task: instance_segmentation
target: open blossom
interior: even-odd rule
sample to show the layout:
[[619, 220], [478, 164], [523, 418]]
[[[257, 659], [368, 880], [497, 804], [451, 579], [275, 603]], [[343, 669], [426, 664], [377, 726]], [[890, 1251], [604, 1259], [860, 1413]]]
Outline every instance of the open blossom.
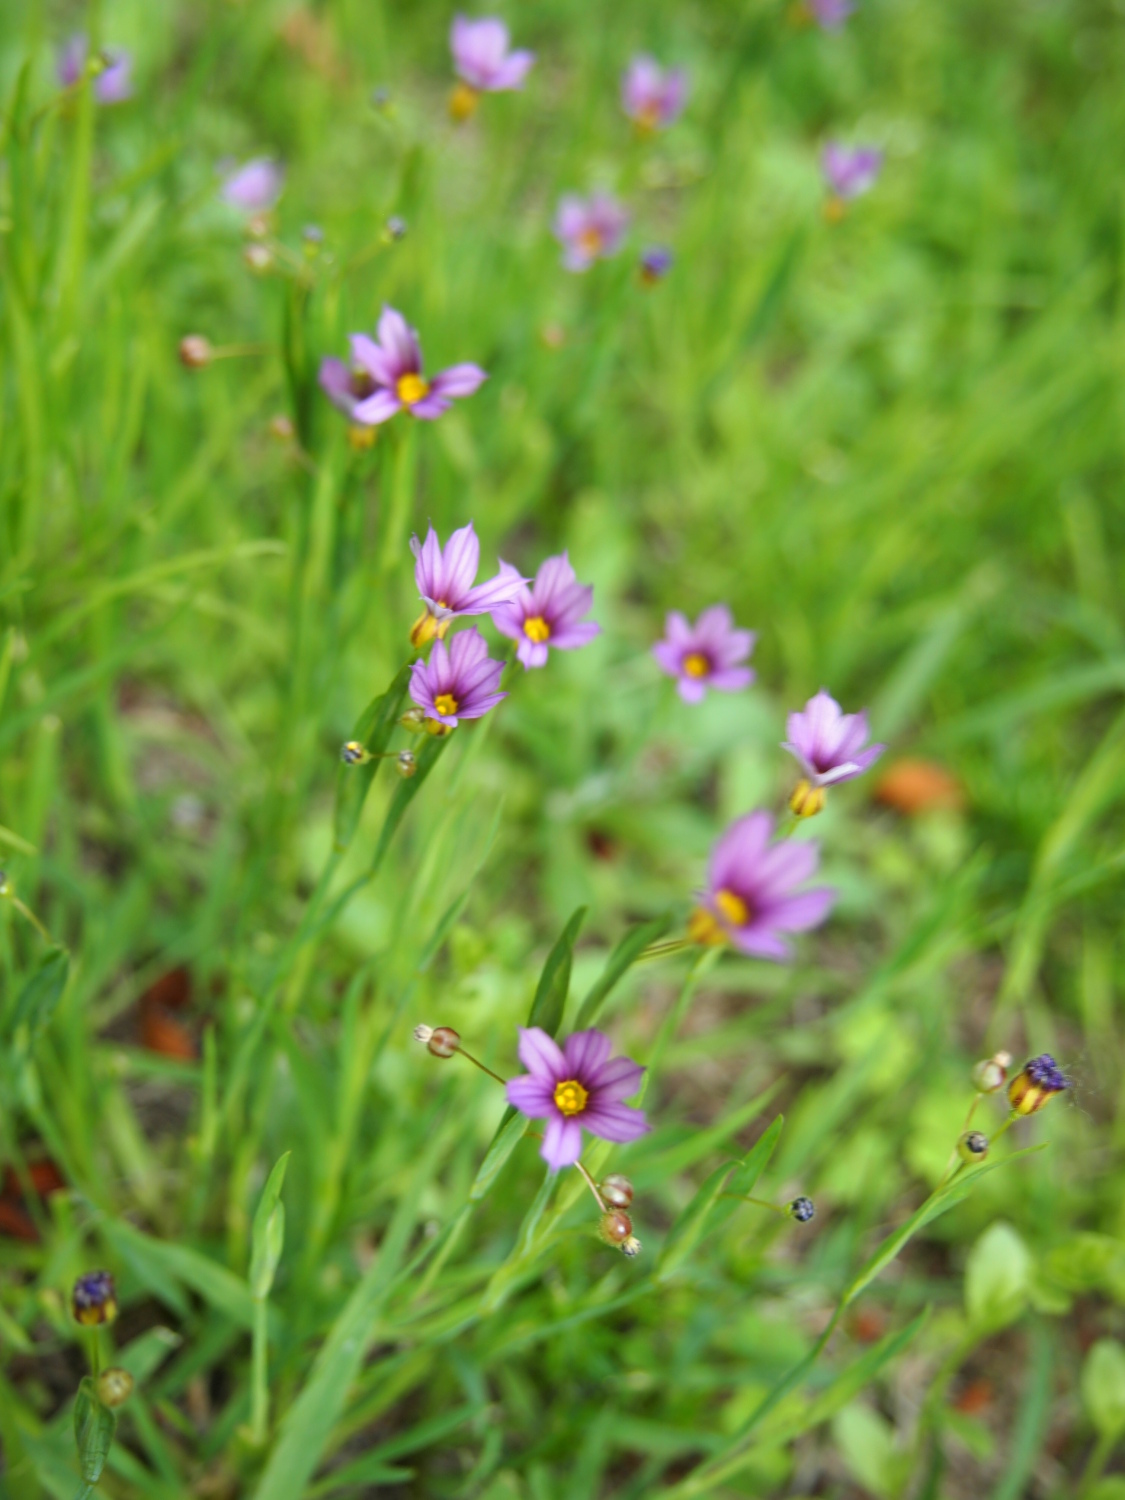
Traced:
[[619, 250], [629, 223], [628, 214], [620, 203], [608, 194], [596, 192], [587, 199], [572, 194], [564, 195], [560, 200], [554, 226], [554, 234], [564, 247], [563, 264], [568, 270], [584, 272], [598, 259], [610, 257]]
[[665, 128], [674, 122], [682, 112], [687, 99], [687, 74], [683, 68], [663, 69], [652, 57], [642, 55], [634, 58], [623, 76], [621, 93], [623, 112], [642, 129], [648, 131]]
[[432, 525], [423, 544], [415, 534], [410, 543], [415, 559], [415, 581], [426, 609], [412, 630], [411, 641], [417, 648], [435, 636], [444, 637], [453, 619], [458, 615], [473, 616], [489, 613], [517, 597], [528, 581], [512, 566], [501, 561], [498, 575], [486, 583], [475, 585], [480, 555], [479, 542], [471, 522], [454, 532], [443, 550]]
[[[128, 51], [118, 48], [104, 48], [100, 54], [104, 65], [93, 81], [94, 98], [101, 104], [112, 104], [124, 101], [132, 96], [132, 56]], [[88, 41], [84, 35], [76, 35], [70, 39], [60, 51], [57, 64], [57, 76], [62, 87], [72, 87], [79, 81], [86, 66], [88, 54]]]
[[426, 715], [449, 727], [455, 727], [461, 719], [479, 718], [508, 695], [497, 690], [505, 663], [488, 658], [488, 643], [474, 627], [455, 635], [447, 648], [442, 640], [435, 641], [429, 661], [414, 661], [409, 691], [411, 698]]
[[527, 1073], [507, 1082], [507, 1101], [528, 1118], [546, 1120], [541, 1155], [554, 1172], [573, 1164], [581, 1157], [583, 1129], [609, 1142], [624, 1143], [637, 1139], [649, 1130], [643, 1111], [622, 1102], [637, 1091], [645, 1069], [625, 1057], [611, 1058], [611, 1039], [595, 1028], [573, 1033], [562, 1048], [540, 1027], [521, 1028], [518, 1052]]
[[787, 721], [787, 739], [781, 745], [798, 760], [806, 777], [813, 787], [825, 787], [852, 779], [864, 773], [885, 750], [882, 744], [866, 745], [869, 733], [866, 711], [845, 715], [836, 701], [823, 689], [807, 702], [804, 711], [790, 714]]
[[453, 20], [450, 33], [450, 43], [455, 72], [473, 91], [492, 92], [519, 89], [535, 60], [535, 54], [526, 50], [509, 51], [509, 32], [505, 24], [497, 18], [470, 19], [458, 13]]
[[398, 311], [385, 305], [377, 326], [377, 341], [362, 333], [350, 336], [354, 382], [366, 391], [363, 377], [370, 381], [370, 392], [356, 397], [353, 383], [345, 391], [339, 360], [321, 368], [321, 384], [338, 406], [351, 396], [349, 414], [358, 424], [379, 425], [404, 409], [422, 420], [433, 420], [450, 409], [451, 398], [472, 395], [488, 377], [478, 365], [466, 363], [450, 367], [428, 380], [423, 374], [421, 352], [417, 335]]
[[783, 934], [815, 927], [823, 920], [834, 902], [836, 891], [826, 887], [797, 890], [817, 869], [820, 851], [814, 842], [786, 840], [770, 843], [775, 823], [769, 813], [758, 810], [739, 819], [724, 832], [712, 851], [707, 888], [688, 925], [692, 940], [705, 944], [730, 943], [751, 956], [779, 960], [789, 958], [791, 949]]
[[809, 0], [809, 7], [814, 20], [821, 29], [830, 31], [840, 29], [855, 9], [854, 0]]
[[883, 154], [879, 149], [868, 147], [849, 147], [836, 142], [829, 142], [824, 148], [821, 159], [822, 170], [829, 189], [840, 200], [849, 200], [868, 192], [877, 180], [883, 161]]
[[581, 648], [601, 632], [599, 624], [581, 619], [591, 607], [593, 588], [579, 584], [566, 552], [544, 561], [530, 590], [523, 583], [509, 602], [492, 611], [493, 623], [501, 633], [518, 642], [517, 656], [526, 669], [546, 666], [549, 648], [566, 650]]
[[264, 213], [273, 208], [281, 195], [284, 179], [283, 169], [278, 163], [268, 158], [255, 158], [227, 173], [224, 178], [221, 194], [225, 201], [234, 207], [249, 214]]
[[678, 679], [678, 692], [685, 703], [700, 703], [709, 687], [724, 691], [738, 691], [754, 681], [755, 671], [740, 664], [750, 656], [756, 633], [735, 628], [729, 608], [722, 604], [705, 609], [693, 627], [682, 613], [674, 610], [667, 615], [665, 637], [653, 647], [653, 655], [664, 672]]

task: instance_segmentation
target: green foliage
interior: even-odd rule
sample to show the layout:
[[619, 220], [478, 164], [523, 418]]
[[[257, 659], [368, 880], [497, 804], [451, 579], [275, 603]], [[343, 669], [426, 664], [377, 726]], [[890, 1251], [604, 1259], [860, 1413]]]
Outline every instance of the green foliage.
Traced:
[[1119, 1437], [1125, 1430], [1125, 1349], [1117, 1340], [1100, 1338], [1091, 1348], [1082, 1368], [1081, 1385], [1083, 1401], [1090, 1419], [1100, 1436]]
[[977, 1333], [993, 1333], [1020, 1317], [1028, 1301], [1032, 1268], [1032, 1258], [1020, 1235], [1012, 1226], [998, 1221], [984, 1233], [970, 1251], [965, 1271], [965, 1306], [970, 1325]]

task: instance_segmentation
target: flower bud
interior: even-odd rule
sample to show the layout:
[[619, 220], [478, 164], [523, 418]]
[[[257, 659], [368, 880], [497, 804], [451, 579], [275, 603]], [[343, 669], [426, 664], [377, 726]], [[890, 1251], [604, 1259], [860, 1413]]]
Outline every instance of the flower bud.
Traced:
[[244, 248], [243, 255], [244, 262], [251, 271], [259, 275], [264, 274], [271, 269], [273, 262], [273, 255], [268, 247], [259, 243], [251, 243]]
[[412, 778], [417, 772], [417, 760], [414, 752], [408, 749], [404, 749], [397, 754], [396, 761], [396, 769], [399, 775], [404, 779]]
[[1070, 1087], [1070, 1081], [1061, 1071], [1050, 1054], [1043, 1054], [1030, 1060], [1012, 1080], [1008, 1089], [1009, 1101], [1013, 1110], [1020, 1115], [1026, 1115], [1036, 1112], [1046, 1104], [1053, 1095]]
[[118, 1367], [110, 1367], [101, 1373], [96, 1382], [97, 1395], [103, 1404], [111, 1409], [123, 1405], [128, 1399], [134, 1388], [134, 1377], [125, 1369]]
[[113, 1321], [117, 1313], [116, 1291], [113, 1275], [106, 1271], [93, 1271], [80, 1276], [75, 1282], [72, 1295], [72, 1309], [76, 1321], [85, 1326], [96, 1326]]
[[437, 738], [445, 737], [452, 733], [455, 726], [445, 723], [437, 718], [425, 717], [423, 727], [426, 733], [432, 737]]
[[427, 1047], [431, 1054], [440, 1058], [448, 1058], [454, 1055], [459, 1048], [460, 1036], [456, 1031], [448, 1027], [439, 1027], [434, 1029], [426, 1040]]
[[268, 211], [260, 211], [253, 214], [246, 222], [246, 231], [249, 236], [259, 240], [264, 239], [269, 234], [271, 221]]
[[385, 223], [385, 236], [389, 242], [395, 242], [404, 238], [407, 232], [407, 225], [405, 220], [397, 215], [392, 215]]
[[639, 269], [639, 274], [642, 284], [651, 286], [662, 280], [672, 265], [673, 256], [671, 251], [663, 247], [651, 247], [642, 254]]
[[787, 1205], [787, 1211], [792, 1218], [801, 1223], [807, 1223], [815, 1217], [815, 1207], [811, 1199], [806, 1196], [798, 1196]]
[[295, 429], [292, 421], [285, 413], [279, 413], [271, 417], [268, 426], [270, 436], [279, 442], [286, 443], [293, 441], [295, 434]]
[[635, 1258], [641, 1252], [642, 1246], [641, 1241], [634, 1235], [630, 1235], [620, 1246], [622, 1253], [629, 1258]]
[[424, 711], [420, 708], [415, 706], [405, 711], [399, 718], [399, 725], [411, 732], [418, 733], [423, 731], [426, 717]]
[[623, 1247], [632, 1236], [632, 1223], [630, 1217], [622, 1209], [614, 1209], [602, 1215], [599, 1222], [599, 1232], [602, 1239], [608, 1244], [615, 1247]]
[[352, 740], [345, 743], [341, 751], [341, 760], [348, 765], [362, 764], [368, 757], [366, 749], [361, 742]]
[[367, 451], [375, 445], [378, 434], [378, 427], [358, 424], [350, 424], [347, 430], [348, 445], [355, 451]]
[[464, 82], [459, 82], [451, 92], [449, 103], [449, 114], [454, 123], [460, 124], [467, 120], [475, 113], [479, 99], [479, 92]]
[[789, 800], [789, 808], [794, 815], [802, 819], [817, 815], [823, 810], [827, 795], [822, 787], [814, 786], [808, 779], [802, 779], [795, 788]]
[[1005, 1051], [1000, 1051], [990, 1058], [978, 1062], [972, 1070], [971, 1079], [974, 1087], [979, 1093], [986, 1094], [995, 1092], [1002, 1088], [1007, 1080], [1007, 1071], [1012, 1061], [1011, 1054]]
[[634, 1191], [632, 1184], [627, 1178], [619, 1174], [610, 1174], [599, 1185], [599, 1190], [604, 1201], [613, 1208], [622, 1209], [628, 1208], [633, 1201]]
[[181, 338], [178, 348], [179, 357], [182, 364], [189, 369], [203, 368], [210, 363], [213, 351], [210, 341], [202, 335], [192, 334]]
[[957, 1152], [962, 1162], [970, 1164], [984, 1161], [989, 1153], [989, 1138], [980, 1131], [967, 1131], [960, 1136], [957, 1145]]

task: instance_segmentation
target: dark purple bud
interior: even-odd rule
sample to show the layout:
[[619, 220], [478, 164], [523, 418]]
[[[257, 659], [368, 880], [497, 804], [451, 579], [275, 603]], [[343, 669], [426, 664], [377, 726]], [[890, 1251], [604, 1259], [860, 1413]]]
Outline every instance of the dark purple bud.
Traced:
[[801, 1224], [809, 1222], [815, 1217], [815, 1207], [811, 1199], [805, 1196], [800, 1196], [788, 1203], [787, 1210], [791, 1217]]
[[75, 1319], [84, 1326], [96, 1326], [112, 1321], [117, 1313], [116, 1291], [113, 1275], [106, 1271], [87, 1272], [76, 1280], [72, 1296], [72, 1306]]

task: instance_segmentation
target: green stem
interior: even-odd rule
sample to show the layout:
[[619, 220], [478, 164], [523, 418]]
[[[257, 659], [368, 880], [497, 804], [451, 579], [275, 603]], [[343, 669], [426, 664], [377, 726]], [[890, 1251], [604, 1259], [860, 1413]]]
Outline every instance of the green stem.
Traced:
[[256, 1298], [254, 1302], [254, 1317], [252, 1333], [252, 1377], [251, 1400], [251, 1441], [256, 1448], [264, 1447], [268, 1436], [269, 1397], [268, 1380], [268, 1301], [264, 1298]]
[[1085, 1500], [1101, 1476], [1120, 1434], [1116, 1432], [1108, 1432], [1100, 1435], [1089, 1457], [1078, 1488], [1076, 1500]]
[[642, 1103], [669, 1045], [676, 1034], [694, 996], [698, 982], [717, 959], [720, 949], [712, 947], [700, 949], [690, 966], [677, 1000], [665, 1017], [658, 1034], [648, 1061], [638, 1100], [638, 1105]]

